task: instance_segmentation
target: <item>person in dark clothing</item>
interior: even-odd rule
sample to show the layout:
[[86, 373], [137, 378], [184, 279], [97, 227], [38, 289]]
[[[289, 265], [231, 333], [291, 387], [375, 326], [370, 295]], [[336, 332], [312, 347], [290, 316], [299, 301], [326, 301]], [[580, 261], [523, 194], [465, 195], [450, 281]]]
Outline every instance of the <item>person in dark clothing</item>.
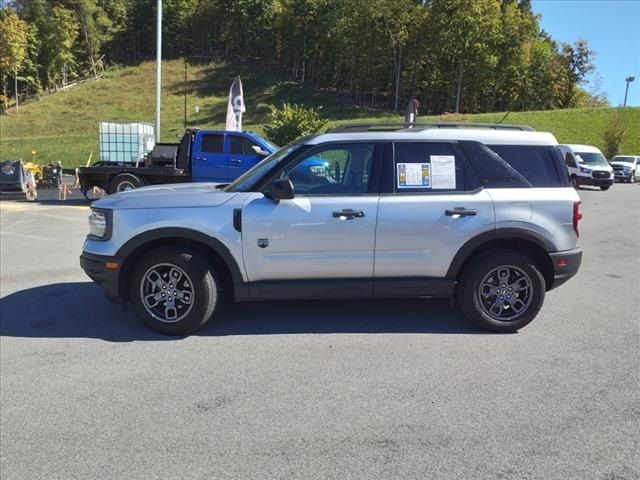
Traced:
[[410, 123], [414, 123], [418, 115], [418, 111], [420, 106], [419, 102], [415, 96], [412, 96], [407, 105], [405, 112], [405, 122]]
[[62, 186], [62, 173], [63, 167], [60, 161], [59, 162], [58, 160], [56, 168], [55, 166], [55, 172], [56, 182], [58, 187]]

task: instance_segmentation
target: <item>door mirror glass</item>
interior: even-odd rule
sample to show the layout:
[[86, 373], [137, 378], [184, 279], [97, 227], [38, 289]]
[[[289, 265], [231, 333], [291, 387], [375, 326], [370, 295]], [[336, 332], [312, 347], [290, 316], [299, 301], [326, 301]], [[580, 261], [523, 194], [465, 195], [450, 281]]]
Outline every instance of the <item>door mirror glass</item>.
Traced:
[[295, 195], [294, 191], [294, 187], [291, 181], [287, 178], [274, 180], [269, 189], [264, 195], [275, 201], [293, 199]]

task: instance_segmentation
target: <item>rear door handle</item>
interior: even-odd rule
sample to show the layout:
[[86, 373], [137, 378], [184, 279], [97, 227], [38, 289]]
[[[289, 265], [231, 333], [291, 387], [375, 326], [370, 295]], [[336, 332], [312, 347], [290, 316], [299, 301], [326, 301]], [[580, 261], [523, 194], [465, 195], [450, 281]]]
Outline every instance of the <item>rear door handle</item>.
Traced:
[[365, 217], [365, 212], [360, 210], [361, 211], [357, 211], [352, 209], [344, 209], [340, 211], [334, 211], [331, 215], [335, 218], [344, 218], [348, 219], [359, 218]]
[[453, 209], [449, 209], [445, 210], [445, 215], [448, 216], [458, 216], [462, 217], [471, 216], [476, 216], [478, 212], [474, 209], [467, 209], [463, 207], [454, 207]]
[[231, 163], [235, 163], [238, 164], [243, 162], [239, 159], [231, 159], [230, 161]]
[[196, 157], [195, 159], [199, 161], [204, 161], [207, 159], [204, 157]]

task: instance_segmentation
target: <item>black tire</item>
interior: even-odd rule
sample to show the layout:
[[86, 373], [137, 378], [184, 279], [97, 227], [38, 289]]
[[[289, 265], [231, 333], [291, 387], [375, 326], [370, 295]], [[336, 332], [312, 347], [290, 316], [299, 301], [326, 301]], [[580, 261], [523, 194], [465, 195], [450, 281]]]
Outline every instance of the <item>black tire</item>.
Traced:
[[[544, 301], [546, 286], [544, 278], [533, 260], [526, 256], [516, 251], [504, 249], [496, 249], [483, 252], [466, 265], [459, 276], [457, 291], [458, 302], [463, 312], [468, 319], [479, 326], [493, 331], [508, 333], [515, 332], [530, 323], [537, 315]], [[512, 300], [500, 301], [498, 298], [500, 291], [505, 298], [509, 292], [508, 288], [516, 283], [506, 281], [500, 286], [498, 275], [490, 276], [495, 271], [501, 272], [500, 267], [513, 271], [515, 279], [526, 279], [530, 286], [518, 293], [513, 292]], [[492, 296], [485, 296], [480, 293], [483, 285], [487, 286], [493, 280], [497, 280], [498, 295]], [[502, 318], [498, 315], [490, 313], [490, 309], [497, 305], [501, 313], [516, 315], [511, 319]], [[522, 312], [517, 312], [507, 302], [522, 302]], [[524, 275], [518, 277], [519, 272]]]
[[570, 184], [573, 188], [577, 189], [581, 186], [580, 185], [578, 178], [574, 175], [573, 174], [570, 178]]
[[[197, 329], [209, 320], [218, 306], [220, 294], [219, 283], [209, 261], [202, 255], [186, 247], [168, 246], [151, 251], [138, 261], [130, 278], [129, 289], [129, 297], [138, 316], [148, 327], [162, 334], [184, 336]], [[177, 289], [171, 292], [168, 288]], [[173, 303], [167, 306], [168, 300]]]
[[112, 194], [133, 189], [139, 188], [145, 185], [144, 180], [140, 178], [135, 175], [128, 173], [123, 173], [118, 175], [114, 178], [109, 186], [109, 194]]
[[611, 187], [608, 185], [602, 185], [604, 186], [600, 186], [600, 189], [603, 191], [605, 191], [609, 189]]
[[629, 181], [628, 179], [629, 183], [635, 183], [635, 176], [636, 175], [632, 174], [629, 179]]

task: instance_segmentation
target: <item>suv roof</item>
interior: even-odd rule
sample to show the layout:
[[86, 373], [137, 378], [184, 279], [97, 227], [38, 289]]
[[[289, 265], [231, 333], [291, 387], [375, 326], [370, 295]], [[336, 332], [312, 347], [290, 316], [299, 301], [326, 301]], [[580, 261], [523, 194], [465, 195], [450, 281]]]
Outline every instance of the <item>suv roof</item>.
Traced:
[[430, 128], [424, 129], [420, 128], [404, 129], [392, 132], [384, 131], [348, 132], [330, 132], [305, 139], [306, 144], [314, 145], [329, 142], [373, 140], [459, 140], [476, 141], [490, 145], [558, 145], [557, 140], [551, 133], [522, 130], [503, 129], [498, 130], [490, 128], [482, 129], [470, 127], [468, 128]]

